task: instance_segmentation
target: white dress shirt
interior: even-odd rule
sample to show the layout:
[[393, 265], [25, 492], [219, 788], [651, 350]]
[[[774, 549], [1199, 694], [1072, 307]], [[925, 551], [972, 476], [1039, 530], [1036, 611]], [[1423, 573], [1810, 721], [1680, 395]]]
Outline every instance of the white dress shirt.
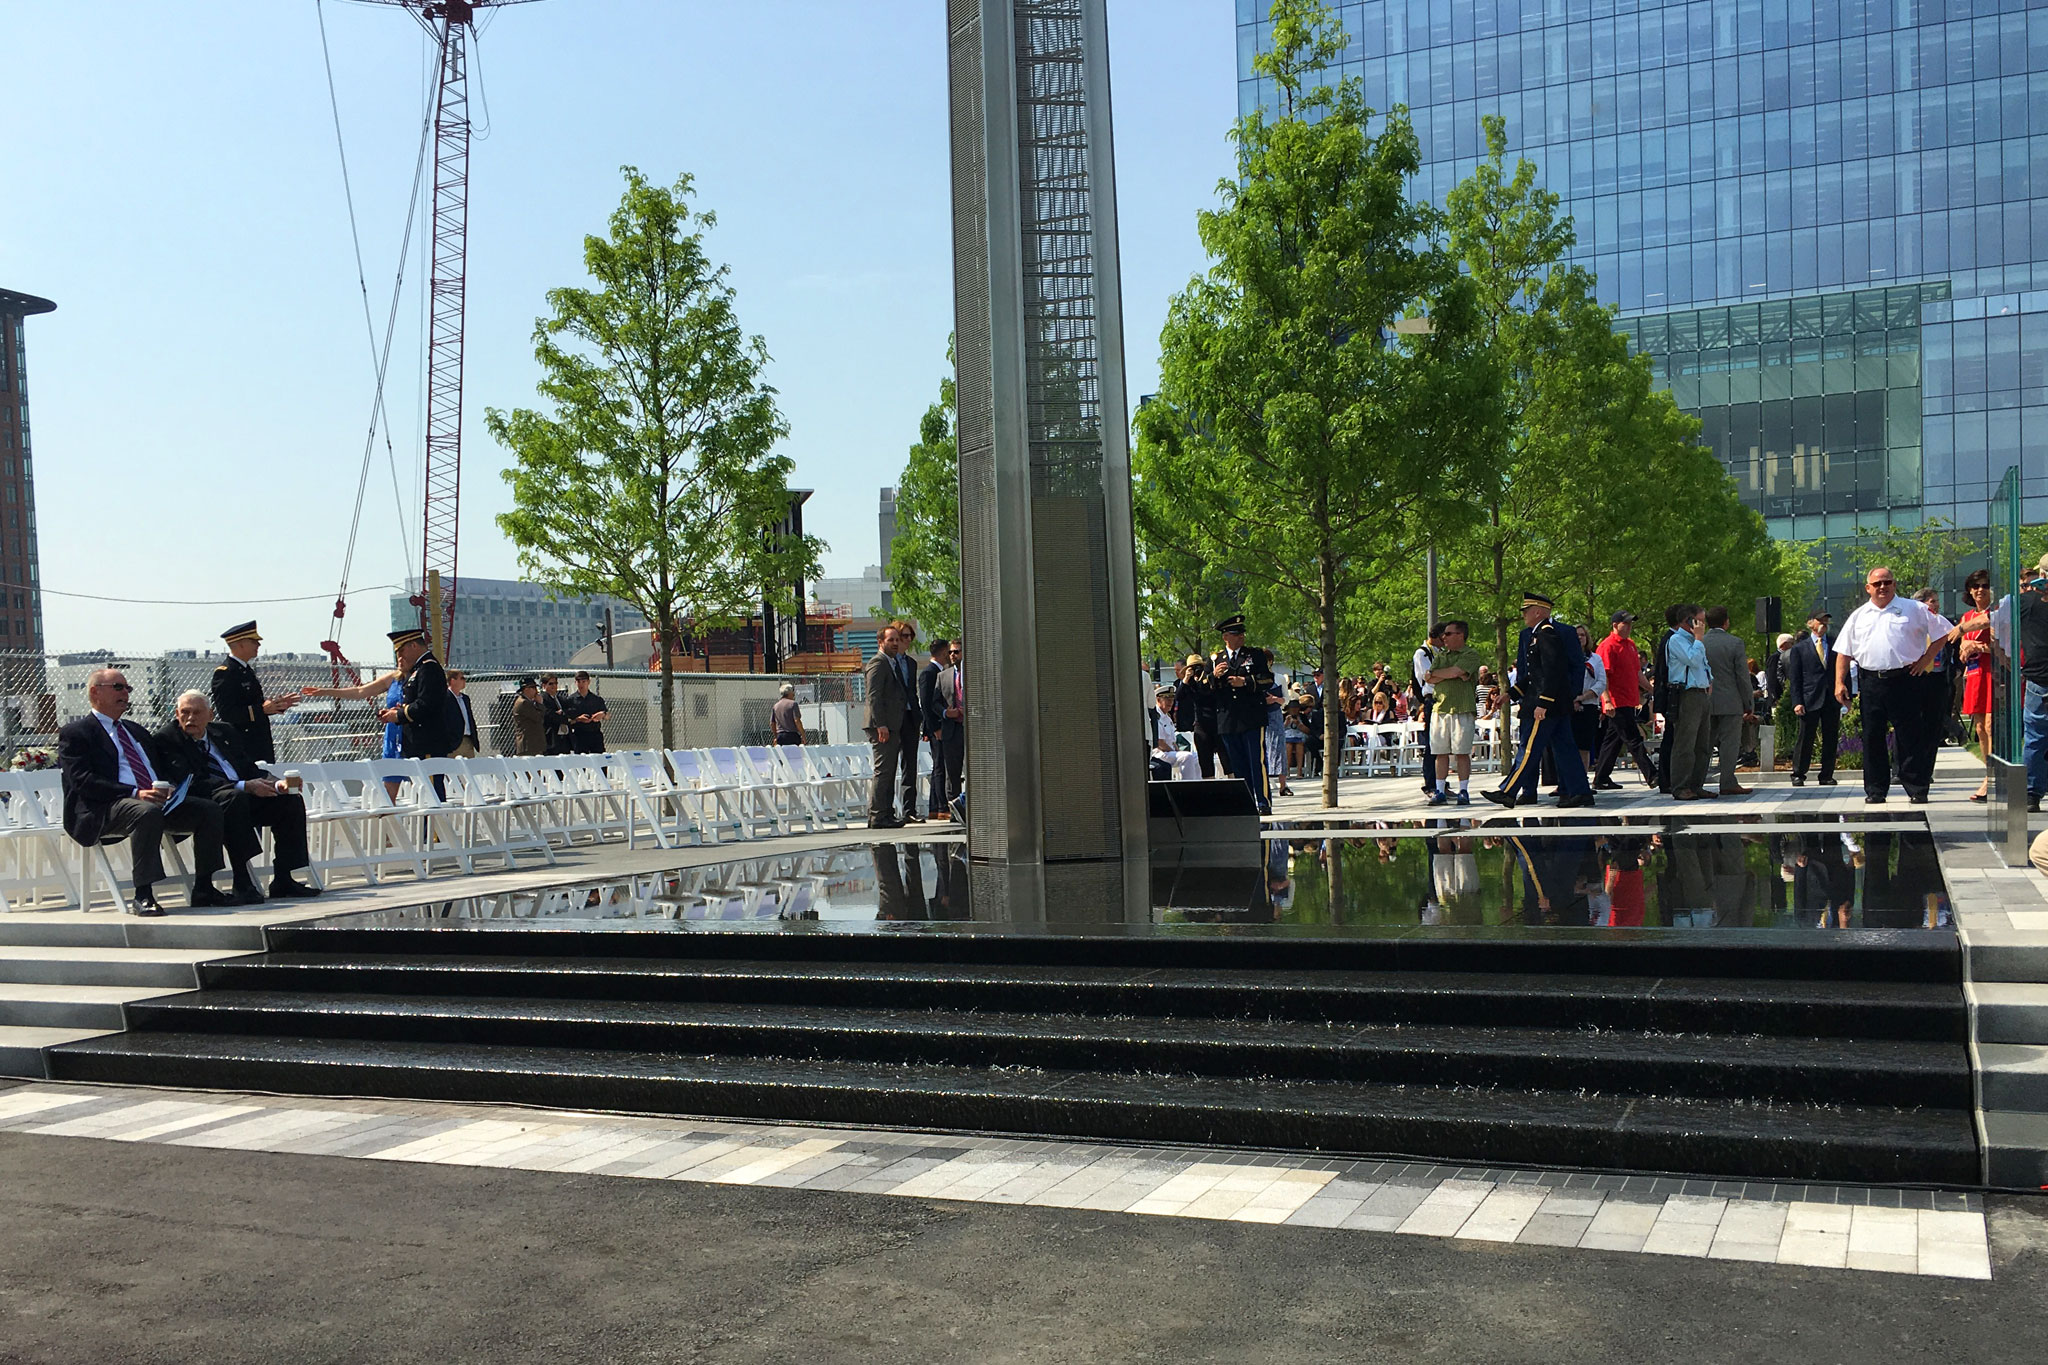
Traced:
[[1868, 600], [1851, 614], [1835, 641], [1836, 653], [1851, 657], [1862, 671], [1884, 672], [1908, 667], [1924, 657], [1933, 643], [1946, 633], [1939, 618], [1918, 601], [1898, 596], [1882, 610]]
[[132, 791], [152, 785], [157, 779], [153, 772], [149, 771], [146, 747], [131, 735], [127, 736], [137, 751], [142, 753], [145, 771], [139, 774], [135, 772], [128, 758], [127, 750], [122, 741], [122, 732], [117, 721], [101, 712], [91, 712], [106, 732], [115, 749], [117, 757], [117, 775], [122, 784]]
[[1414, 676], [1421, 681], [1421, 693], [1426, 697], [1433, 697], [1434, 685], [1426, 681], [1427, 675], [1431, 670], [1432, 664], [1428, 647], [1424, 646], [1416, 650], [1413, 656], [1412, 665]]

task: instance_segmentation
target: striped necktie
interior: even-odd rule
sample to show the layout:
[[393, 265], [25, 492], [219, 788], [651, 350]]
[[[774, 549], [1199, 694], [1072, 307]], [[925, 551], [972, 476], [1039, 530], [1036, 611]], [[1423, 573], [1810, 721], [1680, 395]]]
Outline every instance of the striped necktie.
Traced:
[[138, 787], [150, 785], [156, 780], [155, 775], [139, 747], [123, 726], [117, 721], [113, 727], [115, 736], [130, 766]]

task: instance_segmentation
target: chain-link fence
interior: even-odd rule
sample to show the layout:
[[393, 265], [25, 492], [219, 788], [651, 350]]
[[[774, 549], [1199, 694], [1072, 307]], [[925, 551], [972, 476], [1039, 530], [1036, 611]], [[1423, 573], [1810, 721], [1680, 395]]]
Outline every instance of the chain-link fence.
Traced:
[[[148, 654], [100, 650], [66, 654], [0, 652], [0, 765], [27, 751], [54, 751], [58, 728], [88, 713], [87, 683], [97, 669], [120, 668], [132, 685], [130, 718], [152, 730], [173, 720], [177, 697], [189, 689], [208, 694], [222, 656], [188, 651]], [[846, 742], [862, 692], [859, 675], [791, 676], [681, 672], [674, 679], [674, 747], [716, 747], [770, 742], [769, 712], [784, 681], [795, 685], [806, 731], [815, 742]], [[377, 756], [383, 752], [384, 728], [375, 715], [384, 703], [376, 700], [307, 699], [271, 719], [279, 762], [335, 761]], [[603, 734], [608, 749], [651, 748], [661, 745], [660, 675], [637, 671], [592, 671], [592, 688], [603, 696], [609, 715]], [[467, 685], [484, 753], [512, 752], [511, 708], [519, 672], [469, 673]], [[337, 682], [324, 655], [260, 655], [252, 665], [270, 697]], [[536, 667], [528, 672], [556, 672], [565, 695], [574, 691], [573, 669]], [[378, 674], [366, 665], [361, 676], [371, 682]]]

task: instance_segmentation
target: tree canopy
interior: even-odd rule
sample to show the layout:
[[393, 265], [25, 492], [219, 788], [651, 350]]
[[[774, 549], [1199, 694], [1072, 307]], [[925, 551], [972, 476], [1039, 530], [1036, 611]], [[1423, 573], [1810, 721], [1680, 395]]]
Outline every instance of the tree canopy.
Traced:
[[[1310, 655], [1334, 672], [1341, 656], [1340, 627], [1351, 595], [1410, 554], [1412, 522], [1444, 486], [1457, 486], [1472, 442], [1463, 429], [1488, 411], [1491, 387], [1470, 357], [1476, 327], [1470, 291], [1441, 245], [1437, 215], [1410, 195], [1420, 147], [1404, 113], [1374, 122], [1356, 79], [1330, 82], [1326, 71], [1343, 45], [1342, 29], [1320, 0], [1281, 0], [1273, 6], [1273, 48], [1254, 60], [1281, 98], [1280, 118], [1253, 111], [1234, 126], [1238, 175], [1219, 186], [1220, 208], [1200, 214], [1198, 231], [1212, 265], [1173, 299], [1161, 339], [1161, 391], [1138, 412], [1134, 499], [1148, 542], [1183, 545], [1207, 581], [1227, 575], [1264, 628], [1313, 625]], [[1341, 730], [1330, 688], [1324, 800], [1334, 805]], [[1395, 324], [1426, 312], [1434, 330], [1396, 333]]]
[[654, 626], [662, 647], [662, 731], [664, 747], [673, 745], [673, 654], [686, 629], [743, 621], [764, 602], [794, 613], [793, 583], [816, 575], [821, 541], [776, 532], [790, 510], [790, 460], [773, 449], [788, 432], [770, 389], [759, 380], [768, 355], [762, 338], [745, 336], [738, 323], [726, 267], [712, 264], [704, 246], [715, 215], [691, 211], [692, 178], [659, 188], [627, 166], [626, 189], [604, 236], [585, 237], [584, 261], [594, 287], [567, 286], [548, 291], [549, 314], [537, 320], [533, 336], [546, 410], [487, 411], [487, 428], [516, 458], [503, 475], [512, 490], [514, 508], [497, 519], [528, 573], [566, 595], [614, 594], [636, 606]]
[[920, 624], [928, 638], [952, 638], [960, 631], [962, 592], [960, 549], [959, 483], [954, 379], [950, 371], [953, 355], [948, 344], [948, 373], [941, 379], [939, 400], [928, 407], [920, 422], [919, 440], [911, 446], [897, 488], [895, 535], [891, 544], [889, 569], [895, 610]]

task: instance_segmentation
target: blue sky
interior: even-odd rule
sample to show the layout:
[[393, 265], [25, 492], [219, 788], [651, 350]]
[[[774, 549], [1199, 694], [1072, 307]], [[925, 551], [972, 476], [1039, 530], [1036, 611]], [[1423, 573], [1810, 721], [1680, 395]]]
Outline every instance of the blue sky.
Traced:
[[[82, 8], [72, 0], [4, 0], [10, 116], [0, 147], [0, 285], [54, 298], [60, 311], [29, 321], [29, 356], [47, 642], [55, 649], [206, 647], [224, 626], [258, 613], [271, 650], [317, 648], [340, 573], [373, 387], [313, 0], [213, 0]], [[515, 560], [491, 519], [508, 505], [503, 452], [483, 431], [483, 409], [534, 403], [530, 333], [548, 287], [581, 280], [581, 242], [617, 204], [623, 163], [664, 184], [686, 170], [720, 220], [709, 249], [730, 264], [742, 325], [766, 338], [800, 485], [816, 488], [809, 525], [830, 542], [826, 571], [855, 574], [877, 558], [874, 509], [937, 390], [951, 317], [942, 0], [547, 0], [502, 10], [483, 31], [477, 68], [490, 131], [473, 147], [461, 569], [480, 576], [516, 576]], [[1235, 109], [1233, 14], [1229, 0], [1110, 0], [1130, 394], [1150, 391], [1165, 300], [1203, 265], [1193, 222], [1231, 166], [1225, 134]], [[407, 15], [376, 6], [325, 0], [326, 19], [373, 308], [381, 329], [398, 254], [426, 80], [424, 36]], [[344, 645], [357, 658], [381, 654], [386, 592], [416, 553], [420, 382], [418, 304], [407, 296], [388, 389], [404, 515], [380, 443], [363, 517]], [[253, 606], [104, 604], [58, 593], [200, 601], [320, 596], [320, 601]]]

